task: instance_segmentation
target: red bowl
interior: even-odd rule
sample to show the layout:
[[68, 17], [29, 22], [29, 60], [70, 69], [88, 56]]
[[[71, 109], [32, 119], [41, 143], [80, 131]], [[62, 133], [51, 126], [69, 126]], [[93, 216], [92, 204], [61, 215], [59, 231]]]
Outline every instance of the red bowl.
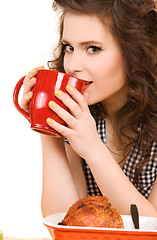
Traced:
[[44, 225], [52, 229], [53, 232], [56, 240], [107, 240], [157, 240], [157, 218], [149, 217], [144, 217], [140, 216], [139, 218], [140, 226], [140, 230], [135, 230], [134, 227], [131, 216], [129, 215], [121, 215], [122, 218], [124, 223], [124, 229], [110, 228], [87, 227], [75, 227], [58, 225], [63, 219], [65, 215], [65, 213], [58, 213], [46, 217], [45, 219], [44, 217]]

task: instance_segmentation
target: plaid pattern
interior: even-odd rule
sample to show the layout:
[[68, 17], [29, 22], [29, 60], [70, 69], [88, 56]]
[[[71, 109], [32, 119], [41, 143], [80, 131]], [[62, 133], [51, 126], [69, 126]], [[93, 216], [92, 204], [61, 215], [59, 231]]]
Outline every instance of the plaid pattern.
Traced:
[[142, 159], [141, 153], [140, 153], [139, 149], [134, 146], [133, 146], [129, 156], [128, 157], [128, 158], [125, 165], [124, 164], [123, 170], [126, 175], [134, 185], [141, 194], [147, 199], [151, 191], [153, 185], [156, 179], [157, 173], [157, 143], [153, 142], [151, 146], [150, 153], [150, 160], [146, 166], [145, 166], [140, 174], [139, 181], [138, 183], [134, 181], [135, 169], [131, 174], [131, 168], [133, 164], [133, 161], [136, 161], [136, 164], [140, 162]]
[[[135, 162], [138, 163], [142, 160], [142, 157], [140, 152], [138, 146], [133, 145], [129, 155], [123, 168], [123, 171], [125, 174], [134, 185], [141, 194], [147, 199], [151, 191], [153, 185], [156, 179], [157, 173], [157, 143], [153, 141], [151, 147], [150, 152], [150, 159], [149, 163], [145, 166], [144, 167], [140, 175], [139, 182], [134, 182], [134, 178], [135, 170], [131, 171], [132, 167]], [[100, 190], [97, 185], [88, 165], [84, 159], [83, 160], [83, 164], [84, 172], [86, 180], [88, 193], [89, 196], [96, 195], [102, 195]], [[97, 121], [97, 129], [99, 136], [104, 143], [106, 143], [105, 119], [101, 119]], [[137, 133], [137, 135], [139, 130], [140, 132], [140, 129], [138, 129]], [[67, 139], [64, 140], [68, 143]]]

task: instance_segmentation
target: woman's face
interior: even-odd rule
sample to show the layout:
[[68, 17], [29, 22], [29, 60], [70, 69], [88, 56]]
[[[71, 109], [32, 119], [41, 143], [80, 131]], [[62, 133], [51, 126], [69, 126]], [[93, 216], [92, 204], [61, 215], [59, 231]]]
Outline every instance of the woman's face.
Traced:
[[68, 12], [65, 15], [63, 28], [63, 32], [62, 43], [64, 46], [65, 53], [64, 60], [64, 68], [66, 73], [85, 80], [93, 82], [85, 87], [89, 94], [88, 99], [88, 104], [90, 105], [99, 102], [101, 102], [105, 104], [109, 103], [113, 104], [118, 103], [119, 99], [125, 99], [126, 95], [126, 78], [121, 50], [118, 44], [106, 26], [103, 25], [99, 18], [94, 15], [81, 15]]

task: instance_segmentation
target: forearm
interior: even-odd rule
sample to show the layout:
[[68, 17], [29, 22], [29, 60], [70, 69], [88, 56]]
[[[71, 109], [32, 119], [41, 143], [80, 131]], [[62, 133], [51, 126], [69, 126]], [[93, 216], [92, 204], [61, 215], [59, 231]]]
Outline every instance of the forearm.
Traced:
[[139, 211], [141, 215], [153, 216], [157, 216], [157, 210], [148, 200], [143, 197], [129, 180], [115, 160], [103, 142], [98, 141], [96, 145], [90, 151], [86, 156], [86, 160], [103, 195], [109, 197], [114, 207], [122, 214], [130, 214], [130, 205], [134, 203], [138, 206]]
[[56, 139], [42, 135], [41, 137], [43, 153], [43, 176], [42, 199], [42, 212], [44, 217], [50, 214], [57, 212], [63, 212], [67, 210], [75, 201], [79, 199], [79, 195], [76, 188], [70, 169], [66, 156], [64, 146], [64, 142], [62, 138]]

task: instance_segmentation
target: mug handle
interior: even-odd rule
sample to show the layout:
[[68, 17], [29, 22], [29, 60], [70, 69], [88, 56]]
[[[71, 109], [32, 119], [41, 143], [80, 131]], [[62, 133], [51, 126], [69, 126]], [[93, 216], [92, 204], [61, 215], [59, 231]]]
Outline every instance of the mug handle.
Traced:
[[20, 106], [18, 100], [19, 92], [23, 84], [23, 81], [25, 77], [24, 75], [17, 83], [14, 89], [13, 96], [13, 101], [16, 108], [28, 121], [30, 121], [29, 116], [29, 114], [24, 111]]

